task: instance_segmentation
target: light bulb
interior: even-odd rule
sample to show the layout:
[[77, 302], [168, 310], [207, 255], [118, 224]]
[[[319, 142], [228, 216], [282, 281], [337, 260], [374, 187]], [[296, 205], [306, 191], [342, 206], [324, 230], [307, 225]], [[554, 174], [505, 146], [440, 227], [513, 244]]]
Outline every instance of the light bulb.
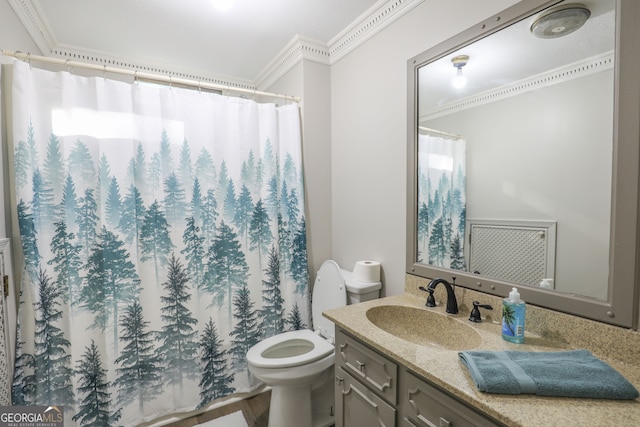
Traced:
[[225, 12], [223, 11], [228, 11], [233, 5], [235, 1], [236, 0], [212, 0], [213, 5], [219, 10]]
[[457, 71], [456, 75], [453, 79], [452, 82], [452, 86], [457, 89], [460, 89], [466, 86], [467, 82], [467, 78], [462, 74], [462, 69], [461, 67], [457, 67]]

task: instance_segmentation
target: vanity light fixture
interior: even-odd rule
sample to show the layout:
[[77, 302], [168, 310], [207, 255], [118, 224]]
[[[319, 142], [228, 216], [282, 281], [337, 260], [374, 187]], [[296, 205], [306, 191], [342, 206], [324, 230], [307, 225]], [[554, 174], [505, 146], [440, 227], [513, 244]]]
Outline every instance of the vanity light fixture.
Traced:
[[467, 64], [469, 60], [469, 56], [465, 55], [461, 55], [454, 57], [451, 61], [454, 67], [457, 69], [456, 74], [452, 81], [453, 88], [460, 89], [467, 85], [467, 80], [466, 76], [464, 76], [462, 72], [462, 68]]
[[561, 37], [571, 33], [583, 26], [590, 16], [590, 10], [585, 6], [581, 4], [566, 4], [551, 9], [536, 19], [533, 23], [530, 28], [531, 33], [537, 37], [547, 39]]

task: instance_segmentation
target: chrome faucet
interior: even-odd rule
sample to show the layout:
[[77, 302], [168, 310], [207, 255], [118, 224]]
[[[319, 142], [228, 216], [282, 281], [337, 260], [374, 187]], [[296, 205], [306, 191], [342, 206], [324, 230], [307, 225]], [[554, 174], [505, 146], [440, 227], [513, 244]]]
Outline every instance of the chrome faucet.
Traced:
[[[447, 294], [446, 312], [450, 314], [458, 314], [458, 307], [456, 297], [454, 292], [454, 288], [447, 280], [440, 278], [436, 278], [429, 283], [427, 290], [431, 295], [435, 289], [438, 284], [443, 283], [445, 286]], [[426, 306], [435, 307], [435, 301], [428, 301]], [[453, 277], [453, 282], [455, 286], [455, 277]], [[431, 292], [428, 291], [431, 290]]]

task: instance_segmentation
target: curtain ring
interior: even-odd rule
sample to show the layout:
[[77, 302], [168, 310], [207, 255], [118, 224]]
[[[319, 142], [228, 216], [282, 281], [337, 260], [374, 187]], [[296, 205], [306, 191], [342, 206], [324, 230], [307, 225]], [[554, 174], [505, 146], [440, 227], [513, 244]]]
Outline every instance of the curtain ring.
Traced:
[[103, 79], [106, 80], [106, 64], [103, 64]]
[[139, 70], [134, 70], [134, 82], [132, 83], [136, 84], [138, 83], [137, 76], [137, 71]]
[[169, 86], [171, 90], [172, 87], [172, 77], [173, 76], [169, 75]]
[[202, 93], [201, 82], [202, 81], [198, 80], [198, 89], [199, 93]]
[[30, 68], [31, 71], [31, 65], [30, 52], [27, 52], [26, 60]]

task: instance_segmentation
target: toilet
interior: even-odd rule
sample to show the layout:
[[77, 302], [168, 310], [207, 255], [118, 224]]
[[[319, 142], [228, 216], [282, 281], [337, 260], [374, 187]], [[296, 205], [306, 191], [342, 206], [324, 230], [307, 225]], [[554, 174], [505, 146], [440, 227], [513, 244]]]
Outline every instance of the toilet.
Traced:
[[334, 424], [334, 363], [335, 359], [334, 338], [334, 324], [321, 315], [326, 310], [378, 298], [380, 293], [381, 282], [364, 282], [356, 280], [351, 271], [343, 270], [334, 260], [327, 260], [322, 265], [317, 274], [312, 293], [312, 315], [314, 330], [302, 330], [286, 332], [270, 337], [254, 345], [247, 353], [248, 370], [259, 380], [271, 387], [271, 399], [269, 413], [269, 427], [326, 427]]

